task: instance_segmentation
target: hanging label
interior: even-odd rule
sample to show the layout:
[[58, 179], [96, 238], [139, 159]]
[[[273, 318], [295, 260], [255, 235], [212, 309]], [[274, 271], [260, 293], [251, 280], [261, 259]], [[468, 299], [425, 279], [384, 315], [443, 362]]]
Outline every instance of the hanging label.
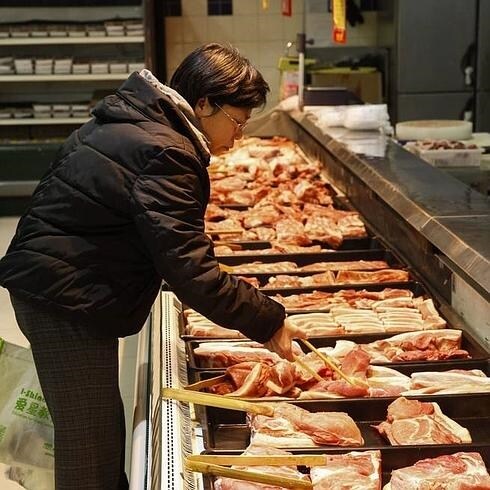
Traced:
[[292, 14], [292, 0], [282, 0], [282, 15], [285, 16], [291, 16]]
[[346, 0], [332, 0], [333, 22], [333, 40], [335, 43], [342, 44], [346, 44]]

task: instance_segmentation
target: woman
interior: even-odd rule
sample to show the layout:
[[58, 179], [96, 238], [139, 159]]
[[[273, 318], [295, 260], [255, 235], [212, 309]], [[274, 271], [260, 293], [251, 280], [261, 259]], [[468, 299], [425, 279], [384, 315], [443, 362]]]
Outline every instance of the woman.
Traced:
[[37, 188], [5, 257], [0, 261], [0, 283], [9, 290], [19, 326], [30, 341], [39, 376], [55, 429], [55, 477], [57, 489], [122, 489], [128, 486], [124, 470], [124, 414], [118, 384], [118, 338], [140, 331], [164, 279], [181, 301], [221, 325], [236, 329], [253, 339], [264, 343], [284, 357], [291, 358], [291, 339], [298, 332], [286, 321], [283, 307], [247, 284], [219, 270], [211, 241], [204, 232], [204, 214], [209, 196], [209, 180], [206, 169], [211, 153], [218, 154], [231, 148], [251, 115], [252, 109], [264, 105], [269, 87], [257, 70], [233, 48], [211, 43], [195, 50], [178, 67], [168, 87], [161, 84], [148, 70], [132, 74], [114, 95], [108, 96], [95, 107], [92, 119], [69, 137]]

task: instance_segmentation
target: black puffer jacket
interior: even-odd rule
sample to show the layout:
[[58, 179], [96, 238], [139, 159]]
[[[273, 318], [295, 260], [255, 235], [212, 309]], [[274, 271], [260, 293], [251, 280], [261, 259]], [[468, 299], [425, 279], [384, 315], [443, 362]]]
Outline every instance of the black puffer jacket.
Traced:
[[283, 307], [265, 296], [248, 284], [220, 271], [210, 241], [204, 233], [204, 214], [209, 196], [209, 180], [206, 168], [209, 156], [180, 110], [167, 95], [155, 88], [135, 72], [113, 96], [106, 97], [94, 110], [95, 117], [68, 138], [50, 169], [36, 189], [29, 209], [22, 218], [6, 255], [0, 262], [0, 283], [15, 295], [36, 300], [87, 320], [87, 325], [100, 335], [122, 336], [138, 332], [146, 318], [164, 279], [181, 300], [220, 325], [238, 329], [250, 338], [260, 341], [268, 340], [281, 325], [285, 316]]

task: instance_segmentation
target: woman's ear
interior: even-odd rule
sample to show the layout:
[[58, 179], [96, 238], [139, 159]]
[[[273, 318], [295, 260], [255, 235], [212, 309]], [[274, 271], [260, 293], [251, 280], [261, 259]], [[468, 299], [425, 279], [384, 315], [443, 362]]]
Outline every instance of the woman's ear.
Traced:
[[211, 105], [210, 105], [207, 97], [199, 98], [194, 109], [194, 111], [197, 117], [207, 117], [211, 115], [213, 111], [213, 109]]

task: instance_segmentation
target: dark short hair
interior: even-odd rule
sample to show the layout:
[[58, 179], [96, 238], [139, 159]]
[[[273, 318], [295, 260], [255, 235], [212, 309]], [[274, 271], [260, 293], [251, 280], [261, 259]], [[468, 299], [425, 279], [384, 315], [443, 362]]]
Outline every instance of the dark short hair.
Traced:
[[239, 107], [254, 108], [265, 105], [267, 93], [270, 89], [260, 72], [252, 65], [248, 59], [241, 55], [237, 49], [229, 45], [223, 45], [215, 43], [211, 43], [202, 46], [191, 52], [181, 63], [173, 74], [169, 85], [187, 100], [194, 109], [199, 99], [207, 97], [210, 103], [222, 105], [226, 104]]

